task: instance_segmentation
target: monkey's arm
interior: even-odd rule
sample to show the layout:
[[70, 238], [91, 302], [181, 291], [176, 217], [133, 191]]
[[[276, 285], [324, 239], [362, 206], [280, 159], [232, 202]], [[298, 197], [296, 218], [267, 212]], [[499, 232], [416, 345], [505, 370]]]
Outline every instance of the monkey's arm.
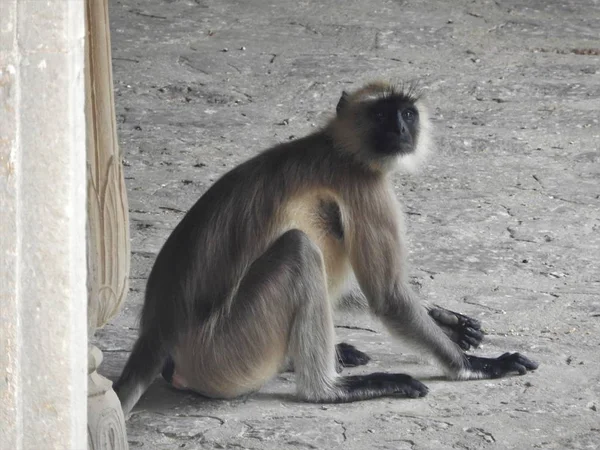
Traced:
[[[456, 312], [434, 305], [436, 306], [424, 306], [428, 313], [449, 338], [456, 343], [465, 351], [479, 347], [483, 339], [484, 333], [481, 329], [481, 324], [478, 320]], [[342, 297], [338, 303], [338, 309], [345, 311], [353, 311], [351, 310], [366, 311], [369, 309], [369, 304], [365, 296], [357, 284], [355, 283], [351, 287]]]
[[394, 210], [393, 202], [378, 205], [376, 200], [371, 199], [365, 217], [371, 218], [371, 222], [379, 225], [375, 236], [373, 226], [363, 221], [354, 221], [354, 228], [351, 233], [350, 254], [351, 263], [357, 280], [368, 301], [371, 311], [378, 316], [391, 332], [429, 351], [446, 369], [452, 378], [463, 379], [492, 378], [504, 376], [515, 372], [521, 374], [537, 368], [538, 364], [517, 353], [503, 355], [498, 358], [484, 358], [464, 354], [457, 345], [442, 331], [428, 312], [419, 302], [408, 284], [404, 270], [402, 239], [400, 231], [400, 220], [388, 212]]

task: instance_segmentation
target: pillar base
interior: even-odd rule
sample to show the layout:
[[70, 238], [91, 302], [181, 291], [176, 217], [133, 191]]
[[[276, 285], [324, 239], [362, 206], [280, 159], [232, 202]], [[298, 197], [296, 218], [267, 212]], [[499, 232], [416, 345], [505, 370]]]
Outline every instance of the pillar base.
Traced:
[[124, 417], [119, 399], [112, 388], [112, 382], [96, 372], [103, 359], [102, 353], [96, 346], [90, 346], [88, 356], [88, 450], [128, 450], [128, 445]]

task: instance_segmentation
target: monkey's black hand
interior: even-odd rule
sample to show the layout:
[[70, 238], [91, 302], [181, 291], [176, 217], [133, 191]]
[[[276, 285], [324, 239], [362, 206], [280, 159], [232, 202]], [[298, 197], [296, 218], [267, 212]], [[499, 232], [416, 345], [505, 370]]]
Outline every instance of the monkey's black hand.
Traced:
[[481, 328], [481, 324], [478, 320], [450, 310], [437, 306], [428, 310], [429, 314], [449, 337], [460, 346], [463, 350], [467, 351], [472, 347], [477, 348], [480, 344], [483, 338], [484, 334]]
[[499, 378], [515, 372], [522, 376], [528, 371], [537, 369], [539, 364], [518, 353], [509, 353], [507, 352], [497, 358], [486, 358], [469, 355], [466, 356], [470, 366], [470, 371], [483, 375], [484, 378]]
[[359, 350], [355, 347], [349, 344], [343, 342], [336, 345], [336, 351], [339, 365], [342, 367], [354, 367], [358, 366], [365, 365], [369, 362], [371, 358], [365, 353]]

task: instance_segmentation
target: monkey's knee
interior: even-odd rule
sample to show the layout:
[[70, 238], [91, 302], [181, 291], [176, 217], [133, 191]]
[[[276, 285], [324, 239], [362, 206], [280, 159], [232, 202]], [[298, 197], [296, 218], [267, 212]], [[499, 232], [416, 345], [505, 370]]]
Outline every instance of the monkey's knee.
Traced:
[[322, 254], [320, 249], [311, 239], [307, 234], [297, 229], [293, 229], [286, 232], [280, 236], [271, 248], [272, 251], [279, 252], [283, 255], [293, 257], [295, 261], [299, 263], [303, 266], [309, 265], [310, 266], [315, 265], [320, 267], [322, 264]]

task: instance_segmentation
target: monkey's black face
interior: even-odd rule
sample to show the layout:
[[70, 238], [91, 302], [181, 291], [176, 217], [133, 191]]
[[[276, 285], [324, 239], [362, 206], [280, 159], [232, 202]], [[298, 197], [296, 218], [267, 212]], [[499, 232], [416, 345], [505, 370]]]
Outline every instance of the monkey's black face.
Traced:
[[392, 96], [380, 99], [373, 103], [371, 107], [367, 109], [372, 131], [370, 137], [372, 147], [376, 153], [384, 155], [407, 154], [413, 152], [416, 147], [419, 122], [419, 116], [418, 111], [413, 102], [399, 96]]

